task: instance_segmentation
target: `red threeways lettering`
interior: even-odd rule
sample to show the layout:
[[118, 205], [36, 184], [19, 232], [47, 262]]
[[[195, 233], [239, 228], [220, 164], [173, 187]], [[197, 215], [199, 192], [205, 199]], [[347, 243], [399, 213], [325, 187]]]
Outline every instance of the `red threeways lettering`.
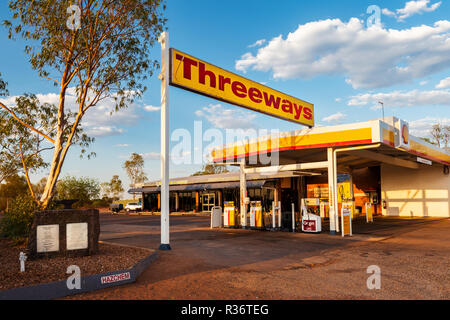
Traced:
[[310, 108], [294, 103], [287, 99], [282, 99], [273, 95], [253, 87], [248, 88], [242, 83], [238, 81], [233, 81], [229, 78], [222, 75], [217, 76], [212, 70], [206, 70], [205, 64], [194, 60], [177, 53], [175, 58], [183, 63], [183, 76], [185, 79], [192, 80], [192, 68], [197, 66], [199, 83], [203, 85], [208, 85], [212, 88], [216, 88], [221, 91], [225, 91], [226, 85], [229, 85], [233, 94], [239, 98], [244, 98], [248, 97], [253, 103], [264, 103], [266, 107], [273, 108], [279, 110], [281, 105], [281, 110], [285, 113], [292, 114], [297, 121], [301, 117], [303, 112], [303, 117], [308, 120], [312, 120], [312, 111]]

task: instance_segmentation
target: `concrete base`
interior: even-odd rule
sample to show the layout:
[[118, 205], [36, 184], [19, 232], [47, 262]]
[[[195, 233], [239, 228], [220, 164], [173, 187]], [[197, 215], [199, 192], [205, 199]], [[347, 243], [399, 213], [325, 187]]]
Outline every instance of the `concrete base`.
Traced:
[[171, 250], [171, 248], [170, 244], [160, 244], [159, 249], [159, 250], [168, 251], [166, 250]]

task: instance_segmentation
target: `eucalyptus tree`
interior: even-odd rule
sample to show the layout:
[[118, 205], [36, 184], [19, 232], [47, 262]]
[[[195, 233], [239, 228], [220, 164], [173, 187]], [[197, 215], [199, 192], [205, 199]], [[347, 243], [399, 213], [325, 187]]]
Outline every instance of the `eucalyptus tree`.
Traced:
[[[58, 109], [55, 105], [47, 103], [40, 103], [39, 99], [34, 95], [30, 94], [25, 94], [16, 98], [14, 107], [2, 106], [6, 111], [0, 110], [0, 181], [14, 174], [23, 173], [26, 179], [30, 193], [35, 202], [39, 204], [39, 198], [42, 193], [36, 194], [35, 189], [30, 180], [30, 173], [35, 172], [41, 169], [47, 168], [49, 164], [43, 160], [43, 152], [54, 150], [54, 145], [48, 142], [46, 138], [53, 140], [56, 134], [57, 118], [57, 113]], [[86, 152], [86, 148], [95, 140], [85, 134], [82, 127], [78, 126], [73, 136], [72, 143], [81, 146], [81, 156]], [[70, 111], [65, 114], [64, 121], [69, 124], [74, 117], [74, 113]], [[62, 135], [64, 139], [70, 134], [68, 125]], [[88, 157], [95, 155], [92, 152]]]
[[[146, 88], [143, 83], [159, 66], [157, 61], [150, 56], [150, 49], [157, 41], [159, 35], [163, 31], [166, 20], [163, 15], [165, 4], [160, 0], [11, 0], [8, 5], [12, 13], [12, 19], [2, 22], [8, 29], [10, 38], [20, 37], [27, 42], [25, 51], [29, 56], [32, 68], [42, 77], [52, 82], [59, 89], [56, 113], [56, 124], [54, 137], [49, 136], [20, 119], [15, 119], [33, 132], [46, 139], [53, 147], [52, 155], [45, 189], [38, 201], [41, 208], [46, 208], [53, 195], [64, 161], [81, 125], [84, 115], [101, 101], [110, 98], [115, 102], [114, 111], [125, 108], [137, 98], [141, 97]], [[66, 95], [70, 92], [76, 96], [76, 107], [71, 111], [66, 102]], [[0, 102], [0, 106], [11, 114], [12, 109]], [[73, 117], [69, 120], [66, 115], [73, 111]]]
[[113, 175], [112, 180], [111, 178], [110, 182], [105, 182], [101, 184], [101, 186], [104, 196], [109, 197], [110, 197], [114, 200], [119, 200], [121, 195], [124, 191], [122, 184], [122, 182], [119, 177], [119, 175]]
[[130, 159], [125, 161], [123, 165], [123, 167], [126, 171], [133, 185], [139, 183], [143, 183], [147, 178], [144, 171], [144, 160], [142, 156], [142, 155], [136, 153], [132, 153]]

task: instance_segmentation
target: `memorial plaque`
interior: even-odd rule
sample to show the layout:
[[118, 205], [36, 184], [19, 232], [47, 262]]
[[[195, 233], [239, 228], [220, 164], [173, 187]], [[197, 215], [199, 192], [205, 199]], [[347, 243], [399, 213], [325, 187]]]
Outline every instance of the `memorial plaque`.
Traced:
[[41, 225], [37, 226], [37, 252], [39, 253], [52, 252], [59, 251], [59, 224], [53, 225]]
[[88, 223], [68, 223], [66, 226], [66, 238], [67, 250], [88, 249]]
[[29, 260], [61, 256], [66, 257], [72, 257], [92, 255], [98, 253], [98, 243], [100, 231], [99, 214], [98, 209], [77, 210], [79, 209], [62, 209], [60, 210], [51, 210], [35, 211], [27, 246], [27, 255]]

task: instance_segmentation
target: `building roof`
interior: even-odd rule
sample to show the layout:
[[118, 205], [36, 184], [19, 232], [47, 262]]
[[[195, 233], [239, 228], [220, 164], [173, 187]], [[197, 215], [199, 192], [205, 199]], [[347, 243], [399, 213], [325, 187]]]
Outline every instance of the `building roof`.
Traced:
[[241, 159], [263, 154], [278, 154], [281, 164], [297, 162], [322, 161], [326, 160], [326, 149], [330, 147], [353, 146], [375, 144], [379, 143], [380, 147], [375, 151], [382, 154], [416, 161], [415, 157], [421, 157], [445, 165], [450, 165], [450, 152], [431, 144], [420, 138], [409, 135], [409, 148], [395, 148], [401, 135], [397, 127], [398, 119], [394, 117], [389, 117], [384, 121], [380, 119], [365, 122], [334, 126], [321, 127], [280, 133], [279, 135], [268, 135], [215, 148], [212, 152], [213, 161], [217, 163], [237, 161]]
[[[242, 159], [246, 159], [246, 166], [264, 166], [259, 156], [263, 154], [277, 157], [276, 165], [283, 165], [327, 161], [327, 149], [331, 147], [338, 148], [360, 146], [364, 149], [366, 145], [368, 150], [356, 150], [341, 152], [337, 157], [338, 171], [349, 172], [353, 169], [375, 166], [384, 163], [416, 169], [428, 165], [423, 163], [431, 161], [431, 165], [450, 165], [450, 150], [439, 148], [419, 138], [408, 134], [409, 146], [405, 147], [399, 147], [400, 131], [398, 127], [399, 119], [393, 117], [389, 117], [384, 120], [378, 119], [365, 122], [334, 126], [312, 128], [281, 133], [277, 135], [268, 135], [215, 148], [212, 152], [213, 161], [217, 163], [225, 163], [236, 164]], [[188, 190], [187, 185], [191, 185], [190, 189], [201, 190], [211, 189], [214, 183], [216, 188], [222, 183], [221, 189], [239, 183], [240, 175], [238, 171], [218, 174], [194, 176], [170, 179], [170, 190]], [[259, 173], [250, 173], [246, 175], [247, 181], [254, 181], [296, 176], [322, 174], [326, 172], [326, 168], [297, 171], [270, 172], [265, 174]], [[154, 181], [137, 185], [128, 192], [159, 191], [160, 181]]]

